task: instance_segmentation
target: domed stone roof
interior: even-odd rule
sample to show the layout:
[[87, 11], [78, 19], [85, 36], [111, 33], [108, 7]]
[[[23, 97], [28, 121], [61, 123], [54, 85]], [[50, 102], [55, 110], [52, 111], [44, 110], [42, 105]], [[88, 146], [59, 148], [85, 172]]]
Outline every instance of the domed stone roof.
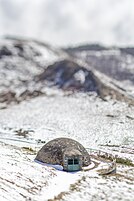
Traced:
[[71, 156], [73, 157], [78, 156], [82, 158], [82, 166], [88, 166], [90, 163], [90, 157], [88, 153], [84, 147], [78, 142], [72, 139], [68, 138], [57, 138], [47, 143], [41, 148], [37, 154], [36, 158], [34, 159], [48, 164], [56, 164], [63, 165], [64, 161], [64, 159], [66, 156], [71, 157]]

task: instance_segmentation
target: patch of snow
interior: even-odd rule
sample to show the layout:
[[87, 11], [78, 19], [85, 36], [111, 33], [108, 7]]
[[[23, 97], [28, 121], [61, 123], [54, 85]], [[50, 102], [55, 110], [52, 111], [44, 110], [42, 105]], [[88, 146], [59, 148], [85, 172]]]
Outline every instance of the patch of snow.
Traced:
[[37, 160], [33, 160], [36, 162], [45, 166], [55, 168], [56, 170], [63, 171], [63, 166], [60, 165], [56, 165], [44, 163]]
[[80, 81], [80, 82], [82, 85], [85, 81], [85, 72], [84, 72], [81, 70], [80, 70], [74, 74], [75, 79], [79, 81]]

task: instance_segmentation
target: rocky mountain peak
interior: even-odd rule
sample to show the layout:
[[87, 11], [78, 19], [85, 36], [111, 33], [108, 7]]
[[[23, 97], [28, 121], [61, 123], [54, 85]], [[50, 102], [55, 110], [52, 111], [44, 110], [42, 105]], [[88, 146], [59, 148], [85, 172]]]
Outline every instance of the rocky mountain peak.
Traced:
[[58, 86], [58, 87], [66, 90], [70, 90], [89, 91], [93, 91], [97, 93], [99, 93], [98, 80], [92, 72], [76, 62], [69, 60], [65, 59], [65, 60], [58, 61], [51, 65], [47, 67], [43, 73], [39, 75], [39, 80], [41, 81], [46, 80], [50, 82], [54, 85]]

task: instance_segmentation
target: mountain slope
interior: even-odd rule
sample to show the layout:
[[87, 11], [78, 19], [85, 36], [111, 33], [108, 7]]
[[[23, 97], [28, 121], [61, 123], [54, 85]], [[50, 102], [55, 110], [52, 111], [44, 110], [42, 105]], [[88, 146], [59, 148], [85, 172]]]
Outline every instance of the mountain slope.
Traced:
[[126, 91], [133, 96], [134, 96], [134, 89], [133, 91], [134, 85], [134, 52], [133, 48], [126, 47], [122, 48], [118, 47], [106, 47], [102, 46], [95, 44], [97, 45], [92, 44], [94, 45], [86, 45], [70, 48], [65, 49], [69, 55], [70, 54], [73, 57], [77, 58], [85, 62], [91, 67], [96, 70], [106, 75], [113, 80], [113, 84], [114, 83], [119, 87]]
[[38, 41], [13, 38], [2, 39], [0, 46], [0, 100], [1, 108], [5, 108], [7, 104], [14, 102], [18, 103], [24, 100], [45, 94], [48, 87], [51, 88], [56, 87], [66, 91], [78, 92], [80, 91], [97, 93], [97, 95], [106, 100], [106, 97], [112, 98], [129, 102], [130, 104], [134, 104], [133, 97], [134, 70], [133, 65], [133, 49], [118, 49], [108, 48], [98, 45], [90, 45], [73, 48], [64, 49], [56, 48], [50, 45]]
[[46, 68], [48, 64], [50, 64], [59, 59], [65, 56], [65, 53], [61, 50], [57, 48], [51, 46], [37, 41], [31, 40], [12, 38], [7, 38], [9, 39], [4, 39], [0, 41], [0, 102], [2, 103], [6, 102], [9, 103], [13, 101], [19, 102], [27, 97], [26, 96], [26, 95], [31, 96], [37, 96], [41, 94], [40, 90], [39, 92], [39, 87], [34, 81], [35, 76], [39, 74]]

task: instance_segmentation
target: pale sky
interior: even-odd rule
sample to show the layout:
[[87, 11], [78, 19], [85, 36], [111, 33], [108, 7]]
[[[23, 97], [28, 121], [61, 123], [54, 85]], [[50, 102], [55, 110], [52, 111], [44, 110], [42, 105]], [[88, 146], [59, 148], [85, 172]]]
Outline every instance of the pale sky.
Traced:
[[86, 43], [100, 43], [106, 45], [130, 45], [134, 46], [134, 0], [0, 0], [0, 36], [7, 35], [35, 38], [35, 39], [42, 40], [51, 44], [58, 45], [62, 46], [67, 45]]

